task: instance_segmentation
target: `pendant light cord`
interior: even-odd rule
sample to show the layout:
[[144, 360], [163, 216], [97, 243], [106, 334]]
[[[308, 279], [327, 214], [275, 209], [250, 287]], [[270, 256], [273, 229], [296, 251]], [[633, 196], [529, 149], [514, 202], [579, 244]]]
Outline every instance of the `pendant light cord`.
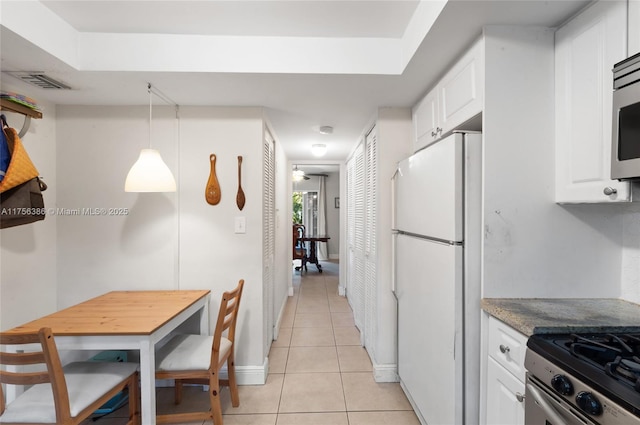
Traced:
[[152, 87], [150, 83], [148, 83], [149, 103], [149, 147], [151, 150], [152, 144], [152, 92], [151, 87]]
[[152, 83], [148, 83], [149, 103], [149, 149], [152, 145], [152, 98], [154, 94], [160, 98], [163, 101], [168, 104], [173, 105], [176, 111], [176, 116], [178, 112], [179, 105], [163, 93], [156, 88], [152, 87]]

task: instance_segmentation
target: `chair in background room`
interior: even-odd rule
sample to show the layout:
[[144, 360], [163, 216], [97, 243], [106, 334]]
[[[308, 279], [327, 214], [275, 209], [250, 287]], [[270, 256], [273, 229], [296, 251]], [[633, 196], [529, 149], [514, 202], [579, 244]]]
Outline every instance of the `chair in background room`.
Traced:
[[296, 266], [294, 270], [302, 270], [303, 267], [307, 272], [307, 267], [306, 263], [308, 258], [305, 244], [303, 240], [301, 239], [305, 237], [305, 226], [301, 224], [293, 224], [293, 229], [292, 233], [293, 241], [292, 239], [293, 247], [293, 260], [300, 259], [301, 261], [300, 266]]
[[[0, 388], [0, 423], [26, 423], [70, 425], [79, 424], [94, 412], [122, 391], [129, 391], [129, 420], [126, 425], [139, 424], [140, 418], [138, 405], [139, 401], [137, 363], [107, 362], [74, 362], [62, 367], [51, 329], [43, 328], [36, 332], [14, 333], [0, 333], [0, 345], [13, 347], [17, 352], [0, 351], [0, 364], [8, 370], [0, 370], [0, 382], [4, 385], [22, 385], [30, 387], [11, 402], [6, 403], [2, 385]], [[20, 350], [15, 346], [22, 346], [30, 344]], [[38, 350], [32, 350], [39, 345]]]
[[[209, 385], [210, 411], [202, 412], [192, 412], [157, 415], [157, 423], [178, 423], [205, 420], [213, 420], [213, 425], [222, 425], [222, 410], [220, 400], [220, 385], [229, 385], [233, 408], [239, 406], [239, 398], [235, 372], [234, 355], [235, 343], [235, 333], [238, 311], [244, 284], [244, 280], [240, 280], [237, 286], [233, 291], [223, 293], [215, 329], [213, 336], [203, 335], [191, 335], [179, 334], [172, 337], [166, 345], [159, 349], [156, 355], [156, 379], [175, 379], [175, 403], [180, 404], [182, 397], [182, 388], [184, 383], [193, 384]], [[226, 361], [229, 379], [223, 381], [219, 377], [219, 372]]]

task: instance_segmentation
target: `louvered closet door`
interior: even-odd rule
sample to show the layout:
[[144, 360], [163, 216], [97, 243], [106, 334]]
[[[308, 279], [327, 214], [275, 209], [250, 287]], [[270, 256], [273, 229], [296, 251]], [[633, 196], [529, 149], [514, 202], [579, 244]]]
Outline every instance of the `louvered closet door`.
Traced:
[[355, 242], [355, 227], [356, 223], [354, 186], [353, 182], [355, 177], [356, 162], [355, 157], [351, 157], [347, 162], [346, 172], [347, 171], [346, 181], [347, 191], [346, 196], [347, 198], [342, 207], [347, 209], [347, 226], [346, 230], [347, 246], [347, 260], [346, 269], [347, 282], [345, 286], [345, 293], [353, 311], [355, 309], [352, 301], [354, 288], [353, 284], [355, 275], [355, 252], [354, 248]]
[[372, 359], [376, 358], [375, 353], [377, 329], [377, 225], [377, 135], [375, 126], [367, 136], [365, 141], [366, 165], [365, 205], [364, 205], [366, 217], [364, 221], [365, 248], [364, 255], [364, 266], [365, 270], [364, 281], [364, 343]]
[[361, 338], [364, 338], [364, 330], [365, 314], [364, 307], [365, 289], [364, 285], [365, 277], [365, 189], [366, 182], [365, 177], [365, 158], [364, 145], [360, 144], [349, 162], [351, 165], [349, 194], [348, 192], [350, 226], [349, 233], [349, 276], [347, 297], [353, 310], [355, 323], [361, 332]]
[[266, 131], [263, 149], [263, 307], [264, 339], [265, 357], [268, 353], [273, 340], [274, 330], [274, 272], [275, 250], [275, 166], [274, 141], [270, 134]]
[[353, 157], [347, 161], [346, 168], [346, 202], [343, 203], [343, 208], [347, 208], [347, 223], [346, 230], [347, 252], [347, 260], [346, 271], [347, 279], [345, 287], [346, 296], [353, 310], [354, 306], [352, 300], [354, 291], [355, 263], [355, 253], [354, 249], [355, 241], [355, 200], [354, 189], [355, 167], [356, 159]]

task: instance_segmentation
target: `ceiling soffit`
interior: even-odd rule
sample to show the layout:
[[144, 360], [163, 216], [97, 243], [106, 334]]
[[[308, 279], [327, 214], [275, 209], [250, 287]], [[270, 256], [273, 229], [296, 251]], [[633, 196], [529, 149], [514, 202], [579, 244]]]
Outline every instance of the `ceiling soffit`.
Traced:
[[[3, 1], [2, 25], [75, 69], [82, 71], [115, 71], [256, 73], [401, 75], [403, 71], [445, 5], [447, 1], [404, 2], [390, 1], [368, 2], [327, 2], [329, 8], [359, 5], [359, 9], [350, 10], [349, 16], [354, 16], [359, 12], [369, 18], [366, 7], [379, 2], [369, 27], [373, 27], [384, 17], [382, 12], [393, 5], [401, 5], [402, 16], [394, 19], [393, 29], [384, 29], [380, 32], [348, 31], [343, 20], [336, 30], [320, 36], [282, 36], [288, 31], [272, 31], [266, 35], [229, 35], [193, 33], [170, 33], [178, 28], [168, 27], [164, 33], [152, 33], [144, 31], [160, 31], [160, 26], [149, 26], [145, 21], [155, 21], [153, 14], [137, 26], [123, 24], [116, 27], [81, 24], [80, 16], [72, 15], [71, 24], [55, 13], [56, 6], [66, 2], [51, 2], [51, 9], [40, 2]], [[185, 3], [212, 7], [219, 3], [230, 7], [228, 3], [257, 3], [251, 2], [133, 2], [133, 14], [142, 12], [136, 8], [147, 4], [146, 13], [157, 3], [175, 7]], [[301, 14], [305, 3], [311, 10], [326, 2], [281, 2], [258, 2], [280, 6], [288, 3], [294, 10], [288, 14]], [[114, 7], [124, 2], [86, 2], [87, 6]], [[114, 32], [88, 31], [92, 28], [110, 30]], [[75, 10], [85, 6], [72, 1], [75, 5]], [[399, 26], [402, 21], [406, 25], [401, 32]], [[324, 28], [331, 30], [333, 26], [325, 23]], [[305, 33], [298, 30], [289, 33]], [[360, 33], [367, 36], [352, 36]]]

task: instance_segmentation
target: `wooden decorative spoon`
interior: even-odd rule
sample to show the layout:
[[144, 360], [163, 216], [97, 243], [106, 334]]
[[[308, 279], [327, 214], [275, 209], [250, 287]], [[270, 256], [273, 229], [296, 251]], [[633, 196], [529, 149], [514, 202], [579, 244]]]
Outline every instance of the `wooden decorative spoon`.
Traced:
[[205, 198], [208, 204], [212, 205], [216, 205], [220, 202], [221, 196], [221, 192], [219, 183], [216, 174], [216, 155], [211, 153], [210, 158], [210, 173], [208, 181], [206, 186], [205, 193]]
[[238, 156], [238, 188], [236, 200], [237, 205], [240, 211], [241, 210], [242, 210], [245, 204], [245, 195], [242, 188], [241, 183], [241, 168], [243, 156]]

